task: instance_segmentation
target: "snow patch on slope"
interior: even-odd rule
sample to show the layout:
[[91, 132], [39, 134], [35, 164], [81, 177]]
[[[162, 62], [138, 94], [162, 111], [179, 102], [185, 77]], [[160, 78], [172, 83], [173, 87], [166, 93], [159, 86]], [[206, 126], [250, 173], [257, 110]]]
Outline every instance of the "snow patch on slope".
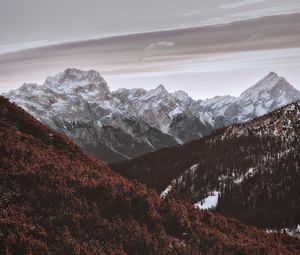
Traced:
[[218, 202], [219, 192], [217, 191], [212, 191], [211, 194], [204, 199], [200, 201], [199, 202], [194, 204], [195, 209], [196, 208], [203, 209], [211, 209], [216, 207]]

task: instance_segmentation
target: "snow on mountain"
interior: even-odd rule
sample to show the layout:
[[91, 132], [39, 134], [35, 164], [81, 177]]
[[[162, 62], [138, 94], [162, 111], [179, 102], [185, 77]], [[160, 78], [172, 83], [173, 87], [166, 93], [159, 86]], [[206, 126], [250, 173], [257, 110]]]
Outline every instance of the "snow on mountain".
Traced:
[[216, 207], [218, 202], [219, 192], [215, 191], [214, 190], [211, 194], [202, 200], [194, 204], [195, 209], [196, 208], [203, 209], [211, 209]]
[[43, 85], [45, 86], [59, 92], [66, 93], [75, 92], [83, 88], [89, 90], [86, 92], [92, 92], [89, 94], [93, 94], [101, 91], [102, 94], [109, 93], [109, 89], [106, 82], [97, 71], [92, 70], [86, 71], [82, 71], [75, 69], [68, 69], [52, 77], [48, 77]]
[[[300, 98], [300, 92], [294, 88], [283, 78], [272, 73], [244, 92], [237, 98], [230, 96], [217, 96], [211, 99], [203, 100], [194, 100], [184, 91], [169, 93], [162, 84], [149, 91], [140, 88], [134, 89], [121, 89], [111, 92], [106, 82], [98, 72], [93, 70], [85, 71], [74, 69], [68, 69], [52, 77], [48, 77], [43, 85], [33, 84], [24, 84], [18, 89], [11, 91], [5, 95], [46, 124], [67, 134], [80, 145], [97, 156], [101, 157], [99, 147], [112, 150], [109, 157], [100, 158], [107, 161], [120, 160], [120, 155], [124, 155], [123, 159], [134, 157], [143, 153], [185, 142], [202, 137], [208, 134], [214, 129], [238, 122], [243, 122], [271, 111], [283, 105], [294, 101]], [[118, 153], [117, 160], [113, 157]]]
[[144, 95], [140, 98], [140, 101], [151, 103], [153, 103], [157, 105], [164, 102], [164, 100], [169, 101], [167, 100], [174, 99], [172, 97], [167, 91], [163, 85], [159, 85], [158, 87], [149, 91]]
[[227, 125], [227, 123], [224, 123], [224, 114], [227, 109], [231, 105], [235, 102], [236, 98], [231, 96], [217, 96], [211, 99], [194, 101], [191, 105], [191, 111], [193, 115], [198, 117], [201, 121], [205, 123], [209, 123], [212, 126], [217, 128], [222, 127]]
[[236, 122], [234, 118], [238, 118], [238, 122], [245, 122], [255, 117], [263, 115], [272, 111], [282, 106], [286, 105], [299, 99], [300, 97], [300, 92], [288, 83], [283, 77], [279, 77], [276, 73], [270, 72], [269, 74], [257, 83], [242, 93], [239, 98], [235, 101], [234, 107], [238, 109], [237, 112], [237, 116], [231, 115], [230, 117], [233, 123]]
[[193, 101], [191, 97], [185, 92], [181, 90], [177, 91], [175, 91], [172, 95], [178, 103], [179, 103], [184, 106], [188, 106]]

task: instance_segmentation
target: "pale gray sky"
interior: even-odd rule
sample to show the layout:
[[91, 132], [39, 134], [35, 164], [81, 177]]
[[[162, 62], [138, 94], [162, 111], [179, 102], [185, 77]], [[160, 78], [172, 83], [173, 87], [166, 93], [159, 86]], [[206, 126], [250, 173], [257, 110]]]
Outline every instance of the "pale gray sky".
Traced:
[[[137, 87], [152, 88], [162, 83], [171, 91], [179, 89], [185, 90], [195, 98], [203, 98], [221, 94], [237, 95], [272, 70], [287, 78], [294, 86], [300, 89], [300, 78], [298, 74], [300, 67], [300, 15], [292, 15], [300, 12], [300, 0], [212, 0], [208, 1], [190, 0], [166, 0], [162, 1], [130, 0], [25, 0], [0, 0], [0, 91], [5, 91], [19, 86], [24, 82], [42, 82], [46, 77], [69, 67], [75, 67], [84, 69], [95, 68], [108, 80], [112, 89], [123, 87]], [[36, 47], [73, 41], [78, 42], [36, 49]], [[106, 37], [113, 35], [124, 35], [104, 40], [88, 40]], [[179, 30], [181, 28], [190, 28], [200, 26], [204, 28]], [[155, 33], [139, 33], [150, 31], [166, 31]], [[240, 20], [244, 21], [231, 24], [223, 24]], [[258, 19], [266, 16], [275, 17]], [[31, 48], [32, 50], [19, 51]], [[169, 32], [164, 30], [175, 30]]]

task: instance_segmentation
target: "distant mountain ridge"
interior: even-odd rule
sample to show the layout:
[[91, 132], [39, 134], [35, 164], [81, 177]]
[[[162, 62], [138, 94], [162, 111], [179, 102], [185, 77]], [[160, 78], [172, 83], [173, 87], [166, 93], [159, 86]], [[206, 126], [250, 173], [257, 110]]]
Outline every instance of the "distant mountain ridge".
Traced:
[[68, 69], [52, 77], [48, 77], [43, 85], [33, 84], [24, 84], [18, 89], [11, 91], [5, 95], [43, 122], [54, 129], [64, 132], [83, 148], [103, 160], [109, 162], [115, 162], [135, 157], [148, 152], [154, 151], [163, 147], [171, 147], [177, 144], [181, 144], [208, 135], [213, 129], [223, 127], [235, 123], [240, 123], [262, 115], [282, 106], [300, 99], [300, 92], [293, 87], [283, 78], [272, 72], [256, 84], [245, 91], [237, 98], [230, 96], [219, 96], [205, 100], [193, 100], [185, 91], [177, 91], [171, 94], [161, 85], [154, 89], [148, 91], [143, 89], [120, 89], [116, 91], [110, 91], [106, 82], [98, 72], [93, 70], [85, 71], [74, 69]]

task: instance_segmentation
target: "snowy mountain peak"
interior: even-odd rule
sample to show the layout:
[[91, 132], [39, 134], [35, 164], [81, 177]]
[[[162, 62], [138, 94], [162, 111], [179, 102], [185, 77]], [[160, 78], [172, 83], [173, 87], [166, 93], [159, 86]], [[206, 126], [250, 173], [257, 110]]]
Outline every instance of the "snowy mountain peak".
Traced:
[[250, 92], [252, 93], [250, 94], [257, 93], [261, 93], [259, 92], [263, 90], [265, 91], [271, 89], [277, 84], [280, 79], [280, 78], [276, 73], [272, 72], [269, 73], [269, 74], [255, 84], [244, 92], [243, 94], [247, 94]]
[[192, 100], [187, 93], [181, 90], [177, 91], [176, 91], [172, 94], [176, 99], [176, 100], [184, 104], [187, 104], [191, 102]]
[[154, 89], [156, 91], [160, 93], [168, 93], [165, 87], [161, 84], [159, 86]]
[[[297, 90], [282, 77], [279, 77], [275, 72], [270, 72], [270, 73], [254, 85], [242, 93], [236, 102], [235, 106], [231, 108], [232, 112], [239, 116], [237, 116], [239, 122], [244, 122], [267, 113], [292, 102], [299, 100], [300, 96], [300, 92]], [[235, 111], [239, 108], [238, 112]], [[235, 122], [234, 119], [231, 123]]]
[[260, 99], [266, 99], [266, 97], [271, 97], [269, 98], [275, 99], [275, 97], [281, 95], [286, 97], [290, 94], [294, 93], [299, 95], [299, 92], [282, 77], [279, 77], [276, 73], [272, 72], [269, 73], [269, 74], [254, 85], [242, 93], [240, 97], [239, 96], [239, 100], [251, 100], [252, 102], [256, 101]]
[[163, 85], [159, 85], [159, 86], [154, 89], [153, 89], [149, 91], [141, 98], [143, 102], [144, 101], [151, 102], [155, 102], [159, 103], [160, 101], [161, 100], [166, 99], [171, 97], [171, 96], [168, 92]]
[[136, 88], [130, 89], [123, 88], [112, 92], [112, 96], [114, 96], [123, 102], [125, 102], [129, 100], [137, 101], [141, 99], [139, 98], [146, 94], [147, 91], [144, 89], [140, 88]]
[[268, 78], [273, 79], [279, 78], [278, 74], [272, 71], [264, 78]]
[[70, 90], [77, 89], [75, 88], [81, 87], [92, 84], [96, 86], [103, 91], [108, 93], [109, 89], [107, 84], [103, 78], [98, 72], [94, 70], [84, 71], [77, 69], [73, 68], [69, 68], [64, 71], [54, 76], [47, 77], [46, 81], [45, 81], [44, 85], [52, 89], [67, 92]]
[[280, 77], [274, 72], [270, 72], [269, 74], [262, 79], [257, 83], [254, 86], [254, 87], [264, 89], [270, 89], [277, 85], [277, 83], [281, 81], [285, 81], [286, 80], [282, 77]]

